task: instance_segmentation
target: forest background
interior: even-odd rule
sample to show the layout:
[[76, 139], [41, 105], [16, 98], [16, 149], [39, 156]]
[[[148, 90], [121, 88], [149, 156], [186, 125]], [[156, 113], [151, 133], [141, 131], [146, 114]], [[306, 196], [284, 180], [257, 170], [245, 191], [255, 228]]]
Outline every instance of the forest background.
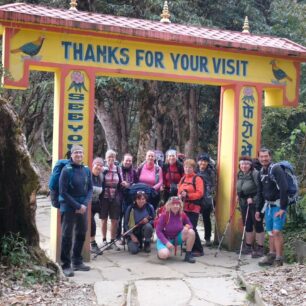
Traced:
[[[120, 159], [124, 153], [129, 152], [136, 157], [138, 164], [142, 161], [148, 149], [157, 149], [164, 152], [172, 147], [194, 159], [199, 152], [209, 152], [215, 160], [217, 156], [220, 87], [119, 78], [99, 77], [96, 81], [94, 143], [94, 156], [103, 156], [108, 148], [116, 150]], [[176, 23], [238, 31], [242, 30], [244, 18], [248, 15], [251, 33], [284, 37], [302, 45], [306, 46], [306, 1], [285, 0], [176, 0], [168, 2], [172, 23]], [[40, 169], [50, 171], [52, 157], [53, 103], [54, 77], [52, 73], [31, 72], [30, 87], [24, 91], [2, 89], [1, 95], [11, 102], [20, 119], [30, 154]], [[262, 145], [272, 149], [275, 160], [287, 159], [295, 166], [301, 188], [301, 208], [306, 206], [306, 66], [302, 64], [299, 107], [292, 109], [263, 108], [262, 129]], [[159, 21], [164, 2], [163, 0], [78, 0], [78, 9], [100, 13]], [[70, 8], [70, 0], [29, 0], [23, 2], [65, 9]], [[0, 5], [17, 2], [0, 0]]]
[[[174, 148], [190, 157], [195, 157], [200, 152], [209, 152], [215, 160], [217, 153], [218, 125], [220, 92], [220, 87], [176, 83], [104, 77], [98, 77], [96, 81], [94, 147], [94, 156], [103, 156], [108, 148], [116, 150], [120, 159], [124, 153], [131, 152], [140, 163], [148, 149], [157, 149], [164, 152], [170, 148]], [[248, 15], [251, 33], [284, 37], [302, 45], [306, 46], [306, 1], [286, 0], [177, 0], [168, 2], [172, 22], [183, 24], [217, 28], [238, 31], [242, 30], [244, 17]], [[53, 103], [54, 78], [52, 73], [32, 72], [30, 87], [25, 91], [3, 90], [2, 96], [10, 100], [20, 118], [30, 154], [36, 162], [48, 169], [52, 158]], [[297, 108], [291, 109], [263, 108], [262, 129], [262, 145], [272, 149], [275, 160], [288, 159], [296, 166], [300, 182], [305, 188], [306, 161], [306, 65], [302, 64], [300, 102]], [[100, 13], [146, 19], [159, 21], [164, 1], [159, 0], [78, 0], [78, 9]], [[70, 7], [70, 0], [29, 0], [24, 2], [66, 9]], [[19, 1], [0, 0], [0, 5]]]

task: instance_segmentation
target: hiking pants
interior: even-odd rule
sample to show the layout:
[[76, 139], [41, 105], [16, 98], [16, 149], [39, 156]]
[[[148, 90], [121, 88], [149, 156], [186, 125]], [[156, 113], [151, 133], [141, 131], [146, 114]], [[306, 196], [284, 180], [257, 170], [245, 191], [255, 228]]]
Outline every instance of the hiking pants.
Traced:
[[92, 202], [91, 215], [91, 232], [90, 237], [95, 237], [96, 235], [96, 225], [95, 216], [98, 212], [100, 218], [101, 214], [101, 206], [100, 202]]
[[204, 226], [205, 232], [204, 238], [206, 241], [210, 241], [212, 229], [211, 222], [211, 209], [204, 209], [206, 208], [202, 209], [202, 214]]
[[194, 245], [192, 249], [192, 252], [203, 252], [203, 248], [201, 242], [197, 229], [197, 225], [199, 217], [199, 213], [197, 213], [185, 211], [185, 212], [193, 226], [193, 230], [195, 231], [195, 241]]
[[[71, 260], [74, 265], [78, 265], [82, 263], [83, 259], [81, 255], [87, 229], [87, 213], [83, 214], [79, 214], [72, 211], [66, 212], [61, 212], [61, 226], [62, 232], [61, 251], [61, 255], [62, 267], [63, 269], [71, 267]], [[73, 247], [72, 244], [72, 236], [74, 232]], [[71, 248], [72, 250], [72, 258], [71, 255]]]
[[150, 242], [153, 234], [153, 226], [149, 223], [146, 224], [136, 229], [133, 233], [137, 238], [139, 242], [140, 243], [136, 243], [129, 239], [127, 243], [128, 247], [128, 251], [132, 254], [137, 254], [140, 250], [142, 247], [142, 243], [143, 237], [146, 242]]

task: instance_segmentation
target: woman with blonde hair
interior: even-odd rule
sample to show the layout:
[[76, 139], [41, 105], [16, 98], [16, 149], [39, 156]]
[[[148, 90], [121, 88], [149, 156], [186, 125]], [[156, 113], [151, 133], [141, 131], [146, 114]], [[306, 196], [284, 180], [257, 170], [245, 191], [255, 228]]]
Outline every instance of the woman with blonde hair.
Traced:
[[192, 224], [187, 216], [183, 211], [183, 203], [179, 197], [171, 197], [168, 201], [165, 206], [165, 210], [160, 216], [157, 223], [156, 227], [157, 243], [156, 245], [158, 253], [158, 257], [165, 260], [165, 259], [169, 258], [173, 249], [176, 249], [177, 245], [181, 245], [183, 241], [186, 241], [186, 253], [184, 261], [191, 263], [195, 263], [195, 259], [193, 257], [191, 252], [195, 239], [195, 233], [192, 228]]

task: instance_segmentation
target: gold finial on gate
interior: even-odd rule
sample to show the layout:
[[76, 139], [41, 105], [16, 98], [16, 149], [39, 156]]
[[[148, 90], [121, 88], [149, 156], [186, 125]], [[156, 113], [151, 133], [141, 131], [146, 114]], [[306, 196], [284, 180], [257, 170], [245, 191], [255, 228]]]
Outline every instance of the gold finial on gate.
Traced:
[[248, 18], [246, 15], [244, 22], [243, 29], [242, 33], [245, 33], [250, 34], [249, 27], [249, 23]]
[[71, 0], [70, 5], [69, 11], [70, 10], [77, 11], [77, 0]]
[[166, 0], [164, 3], [162, 14], [160, 16], [163, 18], [160, 21], [160, 22], [165, 23], [171, 23], [170, 19], [169, 21], [170, 13], [169, 15], [168, 4]]

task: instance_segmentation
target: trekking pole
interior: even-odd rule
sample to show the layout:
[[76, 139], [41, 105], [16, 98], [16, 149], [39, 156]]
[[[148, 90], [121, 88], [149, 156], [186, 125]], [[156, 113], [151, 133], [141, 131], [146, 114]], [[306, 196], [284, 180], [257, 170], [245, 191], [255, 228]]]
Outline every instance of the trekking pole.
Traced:
[[223, 234], [220, 241], [216, 252], [214, 256], [217, 257], [218, 252], [220, 251], [221, 245], [224, 239], [226, 233], [228, 229], [229, 225], [230, 224], [235, 213], [235, 212], [237, 205], [238, 202], [236, 202], [235, 206], [231, 215], [227, 223]]
[[247, 209], [244, 225], [242, 238], [241, 242], [239, 256], [238, 258], [237, 269], [240, 265], [241, 259], [242, 249], [244, 241], [246, 229], [246, 224], [248, 217], [250, 204], [248, 204]]
[[213, 211], [215, 218], [215, 227], [218, 241], [219, 243], [220, 239], [218, 227], [216, 215], [216, 212], [213, 198], [212, 196], [212, 205]]
[[[103, 255], [103, 252], [109, 248], [112, 245], [119, 240], [120, 240], [120, 238], [116, 238], [115, 240], [99, 248], [99, 250], [102, 252], [96, 253], [93, 257], [94, 260], [98, 255]], [[136, 224], [131, 228], [122, 234], [121, 237], [125, 237], [141, 224], [143, 220], [147, 218], [149, 221], [151, 218], [151, 216], [147, 216], [142, 219]]]

